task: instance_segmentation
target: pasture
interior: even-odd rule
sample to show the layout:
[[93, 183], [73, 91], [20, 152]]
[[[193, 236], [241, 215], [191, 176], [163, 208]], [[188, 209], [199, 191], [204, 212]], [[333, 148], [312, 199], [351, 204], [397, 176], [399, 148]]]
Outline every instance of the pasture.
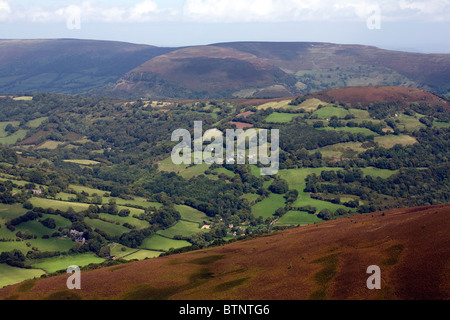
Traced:
[[84, 203], [68, 202], [63, 201], [40, 198], [38, 198], [34, 197], [30, 199], [31, 204], [35, 207], [40, 207], [45, 209], [52, 208], [56, 210], [58, 209], [62, 211], [66, 211], [70, 208], [74, 209], [76, 212], [80, 212], [88, 209], [89, 208], [89, 204]]
[[33, 260], [32, 268], [42, 269], [49, 273], [55, 272], [61, 270], [66, 270], [70, 266], [75, 265], [81, 267], [86, 266], [92, 263], [100, 263], [105, 261], [105, 259], [99, 257], [93, 253], [82, 253], [84, 254], [63, 255], [49, 258]]
[[205, 232], [205, 230], [200, 229], [199, 224], [197, 223], [185, 221], [181, 220], [182, 221], [179, 221], [173, 226], [167, 229], [158, 231], [157, 234], [169, 238], [173, 238], [178, 235], [181, 236], [188, 237], [194, 234], [201, 232]]
[[418, 142], [417, 139], [408, 135], [388, 135], [386, 136], [382, 136], [376, 137], [374, 141], [380, 146], [385, 148], [388, 149], [393, 147], [398, 144], [404, 146], [410, 145], [414, 144]]
[[412, 116], [404, 114], [401, 114], [395, 119], [398, 120], [398, 126], [402, 129], [408, 131], [412, 131], [421, 129], [426, 127], [425, 124], [421, 123], [418, 116]]
[[36, 269], [26, 269], [14, 267], [4, 264], [0, 264], [0, 288], [10, 285], [14, 284], [30, 279], [37, 278], [46, 273], [42, 270]]
[[130, 232], [130, 229], [126, 228], [119, 224], [119, 225], [96, 219], [84, 219], [85, 223], [93, 229], [93, 230], [98, 229], [103, 231], [111, 235], [116, 236], [121, 236], [122, 234]]
[[329, 106], [318, 109], [313, 114], [313, 115], [317, 115], [319, 119], [330, 119], [334, 116], [338, 117], [339, 118], [343, 118], [350, 113], [349, 112], [343, 108]]
[[364, 152], [368, 149], [363, 148], [361, 142], [347, 142], [343, 143], [340, 143], [323, 147], [318, 149], [312, 150], [311, 154], [319, 150], [324, 158], [333, 158], [337, 159], [344, 158], [353, 158], [359, 154]]
[[260, 217], [260, 216], [264, 219], [266, 219], [270, 217], [272, 217], [276, 210], [280, 208], [285, 206], [285, 202], [284, 195], [283, 195], [272, 193], [270, 196], [257, 203], [252, 207], [251, 212], [252, 213], [254, 217]]
[[306, 111], [307, 112], [311, 112], [315, 111], [320, 107], [318, 106], [323, 106], [325, 107], [329, 105], [329, 103], [325, 102], [322, 101], [316, 98], [312, 98], [304, 101], [304, 102], [297, 106], [288, 106], [291, 108], [295, 110], [299, 110], [302, 109]]
[[181, 218], [182, 220], [192, 222], [199, 223], [203, 223], [203, 221], [209, 221], [210, 219], [206, 214], [198, 210], [188, 206], [182, 205], [175, 205], [175, 209], [179, 212], [180, 212]]
[[290, 100], [282, 100], [284, 101], [274, 102], [269, 102], [261, 105], [256, 109], [261, 110], [265, 110], [270, 108], [274, 109], [289, 108], [290, 108], [289, 103], [292, 101]]
[[291, 122], [293, 118], [300, 116], [302, 116], [300, 114], [286, 113], [284, 113], [274, 112], [265, 119], [264, 121], [268, 123], [287, 123]]
[[142, 250], [138, 250], [130, 254], [126, 255], [125, 254], [122, 258], [126, 260], [136, 260], [134, 259], [140, 260], [149, 259], [158, 257], [161, 253], [160, 251], [156, 251], [148, 250], [140, 249]]
[[145, 249], [157, 251], [167, 251], [172, 248], [180, 248], [184, 247], [191, 246], [191, 243], [188, 242], [183, 240], [176, 240], [168, 238], [162, 236], [160, 235], [156, 234], [146, 239], [145, 239], [140, 247], [143, 249]]
[[319, 218], [315, 215], [300, 211], [289, 211], [282, 217], [278, 220], [276, 224], [279, 225], [306, 225], [316, 223], [323, 221], [323, 220]]
[[378, 136], [379, 134], [370, 130], [371, 129], [356, 127], [335, 127], [337, 128], [329, 127], [325, 127], [321, 128], [318, 128], [318, 130], [333, 131], [343, 131], [355, 134], [360, 133], [365, 134], [363, 135], [369, 136], [373, 135], [374, 136]]
[[49, 118], [47, 117], [42, 117], [32, 120], [28, 121], [25, 125], [26, 127], [33, 128], [38, 128], [41, 124]]
[[96, 165], [100, 164], [100, 162], [91, 160], [87, 160], [82, 159], [78, 160], [62, 160], [67, 163], [72, 163], [82, 165], [86, 165], [90, 166], [92, 165]]

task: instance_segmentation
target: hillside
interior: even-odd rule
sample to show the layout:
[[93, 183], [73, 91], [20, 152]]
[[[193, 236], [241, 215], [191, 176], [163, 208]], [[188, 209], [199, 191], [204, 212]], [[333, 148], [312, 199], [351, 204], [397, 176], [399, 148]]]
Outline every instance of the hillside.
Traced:
[[[144, 96], [155, 95], [159, 97], [193, 97], [197, 98], [221, 96], [226, 97], [231, 97], [232, 93], [243, 89], [247, 89], [249, 85], [265, 88], [275, 84], [279, 81], [287, 83], [292, 87], [296, 82], [294, 77], [285, 73], [268, 62], [254, 55], [233, 49], [210, 46], [184, 48], [161, 56], [156, 57], [131, 71], [122, 78], [113, 89], [114, 94], [120, 93], [124, 94], [131, 93]], [[284, 89], [284, 95], [290, 95], [289, 90]]]
[[[60, 271], [73, 264], [89, 269], [114, 265], [120, 270], [124, 262], [201, 249], [239, 239], [243, 236], [269, 235], [272, 231], [350, 219], [363, 214], [393, 209], [447, 204], [450, 197], [449, 175], [450, 139], [448, 104], [437, 96], [419, 89], [395, 87], [353, 87], [287, 98], [270, 99], [166, 100], [141, 99], [126, 100], [44, 93], [0, 97], [0, 232], [0, 288]], [[280, 160], [278, 172], [270, 177], [261, 175], [261, 164], [232, 165], [227, 163], [175, 164], [170, 157], [175, 143], [171, 138], [174, 131], [181, 128], [194, 131], [194, 121], [202, 121], [204, 131], [211, 129], [223, 131], [235, 128], [253, 128], [248, 134], [255, 135], [261, 129], [278, 129], [280, 134]], [[239, 54], [234, 51], [212, 49], [216, 56], [235, 57]], [[249, 54], [249, 63], [262, 70], [266, 64]], [[190, 55], [189, 50], [169, 56]], [[149, 65], [156, 71], [159, 65]]]
[[0, 93], [48, 92], [78, 94], [107, 85], [108, 83], [117, 81], [122, 75], [131, 69], [158, 55], [168, 52], [170, 49], [151, 46], [109, 41], [62, 39], [44, 39], [40, 40], [0, 40]]
[[[67, 275], [29, 281], [0, 290], [0, 298], [5, 299], [131, 299], [135, 300], [156, 299], [198, 299], [203, 300], [222, 299], [291, 300], [316, 299], [374, 299], [405, 300], [428, 299], [445, 300], [450, 298], [450, 250], [448, 232], [450, 225], [450, 205], [400, 209], [364, 215], [292, 229], [209, 249], [110, 267], [98, 270], [82, 272], [82, 290], [70, 291], [65, 288]], [[367, 290], [366, 281], [369, 276], [366, 271], [371, 264], [381, 267], [382, 284], [380, 290]]]
[[[117, 83], [111, 93], [125, 95], [135, 94], [154, 97], [193, 98], [252, 97], [265, 98], [289, 96], [333, 88], [360, 85], [372, 86], [377, 85], [415, 87], [445, 93], [449, 91], [450, 54], [421, 54], [383, 50], [375, 47], [354, 45], [342, 45], [326, 43], [291, 43], [243, 42], [241, 43], [224, 43], [201, 47], [195, 47], [173, 52], [166, 56], [158, 57], [127, 74]], [[265, 65], [262, 70], [255, 65], [261, 66]], [[191, 54], [185, 55], [187, 49]]]
[[438, 107], [450, 108], [450, 104], [445, 100], [429, 92], [415, 88], [401, 87], [373, 86], [367, 86], [363, 87], [348, 87], [332, 89], [318, 92], [310, 94], [308, 97], [316, 98], [329, 103], [337, 101], [341, 103], [353, 105], [361, 105], [367, 107], [371, 104], [389, 103], [398, 105], [403, 107], [407, 107], [411, 104], [429, 104]]
[[423, 54], [385, 50], [370, 46], [304, 42], [246, 42], [226, 43], [178, 48], [166, 48], [118, 42], [69, 39], [38, 40], [0, 40], [0, 93], [8, 94], [32, 92], [46, 92], [76, 94], [85, 93], [95, 96], [111, 96], [128, 99], [149, 98], [211, 99], [216, 98], [273, 98], [290, 96], [349, 86], [392, 86], [413, 87], [446, 95], [450, 90], [450, 54]]

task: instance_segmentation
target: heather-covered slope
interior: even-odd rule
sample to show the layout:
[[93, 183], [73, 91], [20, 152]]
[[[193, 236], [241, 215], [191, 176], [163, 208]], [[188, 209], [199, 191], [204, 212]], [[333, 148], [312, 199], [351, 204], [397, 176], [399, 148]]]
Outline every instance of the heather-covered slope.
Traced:
[[[0, 290], [0, 297], [4, 299], [208, 299], [266, 299], [270, 300], [325, 299], [450, 299], [450, 246], [448, 232], [450, 225], [450, 205], [399, 209], [337, 220], [284, 231], [219, 247], [83, 272], [81, 276], [82, 290], [70, 291], [66, 288], [67, 275], [38, 280], [33, 280]], [[366, 283], [369, 276], [366, 272], [370, 265], [378, 265], [381, 270], [381, 290], [368, 290]]]

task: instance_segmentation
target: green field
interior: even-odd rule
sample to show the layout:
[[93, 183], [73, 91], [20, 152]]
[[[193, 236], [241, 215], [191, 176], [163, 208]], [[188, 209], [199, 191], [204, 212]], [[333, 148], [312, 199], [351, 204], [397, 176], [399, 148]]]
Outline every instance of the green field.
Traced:
[[10, 285], [14, 284], [30, 279], [37, 278], [46, 273], [43, 270], [35, 269], [27, 269], [12, 267], [8, 265], [4, 264], [0, 264], [0, 288]]
[[334, 116], [336, 116], [339, 118], [343, 118], [350, 113], [349, 112], [343, 108], [334, 107], [328, 106], [329, 107], [324, 107], [314, 112], [313, 115], [317, 115], [319, 119], [330, 119]]
[[299, 114], [285, 113], [274, 112], [265, 119], [264, 121], [270, 123], [287, 123], [291, 122], [294, 117], [300, 116]]
[[258, 194], [245, 194], [241, 197], [245, 199], [246, 199], [250, 202], [255, 201], [260, 197]]
[[450, 128], [450, 122], [434, 122], [433, 125], [438, 128]]
[[331, 203], [331, 202], [316, 199], [312, 199], [309, 194], [303, 191], [306, 185], [306, 181], [305, 180], [308, 175], [314, 173], [320, 176], [322, 171], [333, 170], [342, 170], [342, 168], [329, 168], [324, 167], [320, 168], [306, 168], [296, 169], [280, 170], [278, 174], [281, 178], [287, 181], [291, 190], [296, 189], [299, 193], [297, 200], [293, 203], [292, 207], [299, 207], [310, 206], [315, 207], [317, 212], [325, 208], [330, 210], [335, 211], [340, 208], [348, 210], [345, 206]]
[[20, 129], [8, 136], [8, 134], [5, 130], [9, 123], [10, 124], [14, 127], [19, 127], [20, 123], [19, 121], [7, 121], [5, 122], [0, 122], [0, 144], [9, 145], [16, 143], [19, 139], [24, 139], [28, 131], [26, 130]]
[[36, 147], [36, 149], [43, 149], [54, 150], [56, 149], [61, 145], [65, 143], [58, 141], [48, 140]]
[[138, 250], [128, 255], [123, 256], [122, 258], [126, 260], [132, 260], [136, 259], [139, 260], [143, 260], [147, 258], [154, 258], [158, 257], [161, 253], [160, 251], [156, 251], [148, 250], [140, 249], [142, 250]]
[[0, 204], [0, 224], [3, 224], [8, 221], [12, 219], [20, 216], [26, 213], [28, 211], [27, 210], [23, 208], [22, 204], [14, 204], [12, 205]]
[[168, 238], [175, 238], [173, 237], [179, 235], [181, 236], [188, 237], [192, 235], [200, 232], [204, 232], [204, 230], [200, 229], [199, 224], [197, 223], [185, 221], [180, 220], [182, 221], [179, 221], [173, 226], [167, 229], [158, 231], [157, 234], [161, 235]]
[[236, 174], [235, 173], [227, 169], [223, 168], [218, 168], [213, 170], [211, 171], [213, 172], [217, 172], [220, 176], [220, 174], [224, 174], [230, 177], [232, 177]]
[[350, 109], [348, 110], [350, 114], [354, 115], [356, 119], [361, 120], [366, 120], [371, 121], [373, 120], [370, 115], [370, 113], [366, 110], [354, 109]]
[[42, 123], [48, 119], [48, 117], [43, 117], [28, 121], [25, 126], [31, 128], [36, 128], [43, 124]]
[[9, 145], [14, 144], [19, 140], [24, 139], [28, 131], [26, 130], [21, 129], [11, 135], [6, 137], [0, 137], [0, 144]]
[[354, 158], [359, 154], [364, 152], [368, 149], [363, 148], [361, 142], [348, 142], [344, 143], [340, 143], [323, 147], [318, 149], [312, 150], [311, 154], [319, 150], [324, 158], [333, 158], [337, 159], [344, 158]]
[[64, 162], [77, 164], [84, 165], [95, 165], [100, 164], [100, 162], [91, 160], [86, 160], [83, 159], [79, 160], [63, 160]]
[[260, 168], [255, 165], [250, 165], [250, 169], [252, 174], [253, 175], [257, 177], [260, 177], [261, 175], [261, 168]]
[[356, 134], [359, 133], [361, 133], [367, 136], [372, 136], [370, 135], [377, 136], [378, 136], [378, 134], [370, 130], [371, 129], [356, 127], [339, 127], [335, 128], [331, 127], [325, 127], [321, 128], [318, 128], [318, 130], [335, 131], [343, 131]]
[[181, 169], [179, 173], [183, 178], [187, 179], [204, 174], [204, 173], [210, 166], [209, 164], [203, 163], [202, 164], [190, 166], [190, 167], [183, 169]]
[[288, 104], [292, 101], [290, 100], [282, 100], [284, 101], [276, 102], [269, 102], [262, 105], [258, 106], [258, 110], [263, 110], [271, 108], [274, 109], [287, 108], [292, 107]]
[[135, 197], [131, 200], [124, 199], [117, 197], [104, 197], [104, 194], [108, 192], [105, 191], [88, 187], [75, 185], [69, 185], [69, 188], [79, 193], [84, 192], [89, 194], [89, 196], [96, 194], [103, 197], [103, 203], [108, 203], [110, 199], [115, 199], [117, 205], [122, 206], [129, 206], [127, 205], [136, 206], [148, 207], [152, 206], [158, 208], [162, 206], [162, 204], [155, 202], [150, 202], [146, 199], [142, 197]]
[[314, 223], [324, 221], [315, 215], [300, 211], [289, 211], [281, 218], [277, 221], [277, 224], [286, 225], [305, 225], [312, 224]]
[[[172, 159], [173, 158], [169, 157], [159, 162], [158, 163], [158, 171], [174, 172], [179, 174], [183, 176], [183, 173], [187, 177], [191, 177], [196, 175], [203, 174], [205, 170], [209, 168], [209, 165], [203, 163], [199, 165], [195, 165], [181, 164], [180, 165], [174, 164]], [[191, 153], [192, 164], [193, 163], [194, 157], [197, 153]], [[200, 151], [199, 154], [201, 156], [204, 154]]]
[[101, 190], [88, 187], [84, 186], [72, 185], [73, 184], [69, 185], [69, 188], [79, 193], [83, 192], [83, 191], [89, 194], [90, 195], [94, 194], [101, 195], [105, 194], [107, 192]]
[[14, 232], [20, 231], [25, 232], [23, 231], [28, 231], [32, 233], [33, 234], [37, 235], [38, 238], [42, 238], [43, 235], [50, 235], [57, 230], [48, 228], [43, 225], [43, 224], [36, 220], [32, 220], [34, 221], [29, 221], [21, 223], [20, 225], [16, 226], [15, 230], [17, 230]]
[[29, 101], [33, 100], [33, 97], [31, 96], [19, 96], [21, 97], [17, 97], [13, 98], [13, 100], [18, 101]]
[[141, 248], [146, 249], [158, 251], [167, 251], [172, 248], [180, 248], [184, 247], [191, 246], [191, 243], [188, 242], [183, 240], [178, 240], [170, 239], [156, 234], [146, 239], [142, 242]]
[[203, 223], [203, 221], [209, 221], [210, 219], [206, 214], [198, 210], [188, 206], [182, 205], [175, 205], [175, 209], [179, 212], [180, 212], [181, 218], [183, 220], [191, 222], [199, 223]]
[[38, 198], [34, 197], [30, 199], [30, 201], [34, 207], [40, 207], [45, 209], [50, 208], [52, 208], [56, 210], [58, 209], [62, 211], [66, 211], [70, 208], [74, 209], [76, 212], [80, 212], [88, 209], [89, 208], [89, 204], [83, 203], [67, 202], [61, 201], [42, 198]]
[[115, 224], [96, 219], [85, 219], [86, 224], [92, 228], [93, 230], [98, 229], [103, 231], [111, 235], [115, 236], [119, 236], [125, 233], [131, 232], [129, 231], [131, 230], [127, 228], [120, 225]]
[[99, 257], [93, 253], [86, 253], [82, 254], [68, 255], [63, 255], [49, 258], [36, 260], [32, 267], [42, 269], [49, 273], [55, 272], [61, 270], [66, 270], [69, 266], [73, 266], [73, 265], [81, 267], [86, 266], [92, 263], [100, 263], [105, 261], [105, 259]]
[[140, 220], [132, 217], [131, 215], [127, 217], [121, 217], [117, 215], [112, 215], [105, 213], [100, 213], [99, 216], [103, 219], [110, 220], [115, 222], [119, 222], [121, 226], [125, 223], [129, 223], [131, 225], [135, 227], [139, 230], [149, 227], [149, 223], [145, 220]]
[[417, 143], [417, 142], [416, 138], [406, 135], [389, 135], [387, 136], [382, 136], [376, 137], [374, 141], [378, 143], [379, 146], [383, 147], [388, 149], [393, 147], [398, 144], [399, 144], [403, 146], [411, 145]]
[[395, 119], [399, 121], [398, 124], [399, 127], [404, 130], [411, 131], [417, 130], [421, 128], [425, 128], [427, 126], [426, 125], [420, 122], [419, 119], [414, 116], [412, 116], [404, 114], [401, 114]]
[[290, 189], [296, 189], [299, 191], [299, 195], [297, 199], [293, 204], [292, 206], [295, 207], [301, 207], [308, 206], [315, 207], [316, 209], [316, 213], [320, 212], [323, 209], [327, 209], [333, 212], [340, 208], [347, 210], [349, 210], [350, 209], [342, 205], [336, 204], [326, 201], [316, 199], [312, 199], [308, 193], [303, 192], [304, 186], [294, 186]]
[[311, 98], [313, 99], [308, 99], [304, 101], [304, 102], [297, 106], [290, 106], [292, 109], [297, 110], [302, 109], [308, 112], [315, 111], [316, 111], [319, 106], [321, 105], [325, 107], [329, 105], [329, 104], [320, 100], [316, 98]]
[[390, 177], [398, 172], [398, 170], [393, 170], [374, 168], [369, 167], [367, 168], [361, 168], [362, 172], [363, 170], [364, 175], [369, 175], [373, 177], [379, 177], [385, 179], [389, 178]]
[[55, 197], [55, 200], [66, 201], [68, 201], [75, 198], [76, 196], [74, 194], [61, 192], [62, 193], [57, 193]]
[[261, 216], [264, 219], [271, 217], [272, 217], [276, 210], [280, 208], [285, 206], [285, 202], [284, 195], [276, 194], [272, 193], [270, 196], [264, 199], [253, 206], [251, 211], [254, 217], [259, 217]]

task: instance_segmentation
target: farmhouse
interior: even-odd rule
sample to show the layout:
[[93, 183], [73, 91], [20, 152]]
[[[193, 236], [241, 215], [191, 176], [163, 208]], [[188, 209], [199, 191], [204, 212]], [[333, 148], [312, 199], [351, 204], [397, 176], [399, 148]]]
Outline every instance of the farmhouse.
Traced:
[[85, 244], [86, 240], [83, 236], [84, 232], [80, 232], [76, 230], [70, 230], [70, 235], [72, 236], [72, 240], [78, 243]]

